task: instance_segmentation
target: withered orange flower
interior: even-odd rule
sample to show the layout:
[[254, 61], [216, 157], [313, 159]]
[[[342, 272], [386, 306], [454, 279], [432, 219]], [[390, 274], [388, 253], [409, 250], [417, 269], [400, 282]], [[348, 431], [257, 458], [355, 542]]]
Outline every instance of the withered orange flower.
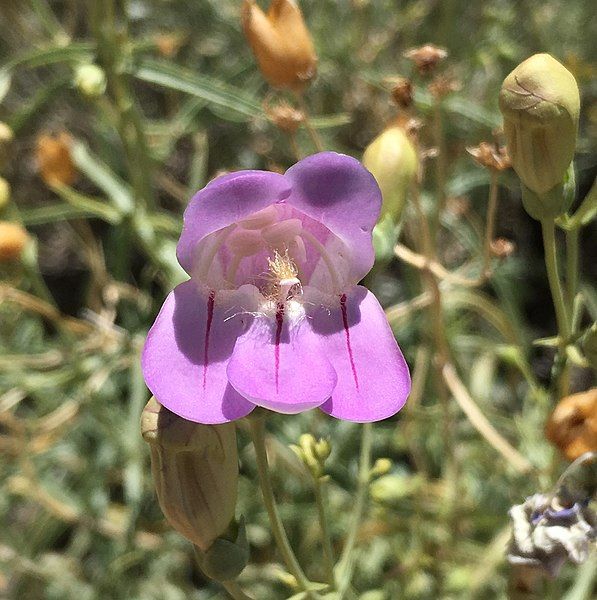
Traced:
[[70, 151], [72, 139], [68, 133], [62, 131], [55, 135], [47, 134], [43, 134], [38, 137], [36, 143], [36, 160], [40, 175], [46, 184], [50, 186], [57, 185], [71, 185], [74, 181], [76, 177], [76, 171]]
[[558, 404], [549, 419], [546, 426], [546, 437], [561, 450], [568, 460], [572, 461], [589, 451], [597, 451], [597, 386], [585, 392], [573, 394], [562, 399]]
[[29, 238], [25, 229], [19, 224], [7, 221], [0, 221], [0, 262], [5, 262], [14, 261], [19, 259]]
[[272, 87], [286, 89], [299, 92], [313, 79], [316, 73], [317, 57], [311, 36], [305, 24], [301, 10], [293, 0], [273, 0], [267, 13], [264, 13], [254, 0], [244, 0], [242, 11], [242, 24], [246, 36], [255, 56], [263, 76]]
[[407, 108], [411, 106], [413, 102], [414, 88], [411, 81], [409, 79], [402, 77], [397, 77], [391, 82], [393, 83], [391, 91], [392, 97], [396, 104], [402, 108]]

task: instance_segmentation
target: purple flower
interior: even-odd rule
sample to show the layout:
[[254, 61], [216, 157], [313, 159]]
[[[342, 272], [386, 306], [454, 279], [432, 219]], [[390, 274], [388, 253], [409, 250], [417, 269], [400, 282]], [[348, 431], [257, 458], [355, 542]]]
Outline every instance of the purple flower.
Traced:
[[259, 171], [242, 171], [218, 177], [194, 196], [184, 214], [184, 225], [177, 249], [178, 261], [192, 278], [171, 291], [147, 337], [141, 361], [147, 386], [163, 406], [186, 419], [211, 425], [241, 418], [258, 406], [283, 413], [296, 413], [316, 407], [335, 417], [360, 422], [380, 420], [395, 414], [404, 404], [410, 389], [409, 371], [376, 297], [358, 283], [373, 266], [372, 232], [381, 208], [381, 195], [372, 175], [355, 159], [327, 151], [304, 159], [283, 174]]

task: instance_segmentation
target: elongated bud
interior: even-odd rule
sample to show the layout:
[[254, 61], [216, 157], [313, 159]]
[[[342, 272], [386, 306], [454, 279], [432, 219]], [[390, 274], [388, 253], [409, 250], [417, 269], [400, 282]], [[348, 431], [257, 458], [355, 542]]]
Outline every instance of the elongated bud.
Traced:
[[571, 395], [564, 398], [559, 402], [549, 419], [546, 428], [546, 437], [561, 450], [568, 460], [572, 461], [578, 458], [586, 452], [597, 452], [597, 387], [587, 391]]
[[[523, 62], [510, 73], [503, 82], [499, 97], [499, 104], [504, 120], [504, 131], [513, 167], [528, 190], [542, 198], [563, 182], [574, 155], [577, 135], [580, 106], [579, 90], [573, 75], [561, 64], [548, 54], [536, 54]], [[558, 190], [557, 199], [546, 200], [545, 216], [557, 216], [567, 209], [561, 202], [562, 193]]]
[[8, 161], [10, 154], [10, 147], [12, 142], [14, 138], [14, 133], [10, 127], [4, 122], [0, 121], [0, 169], [3, 169], [6, 165]]
[[410, 187], [417, 173], [418, 167], [417, 153], [403, 128], [398, 125], [392, 125], [375, 138], [365, 150], [362, 161], [364, 165], [374, 176], [381, 190], [383, 199], [382, 212], [381, 216], [389, 215], [395, 223], [399, 221]]
[[8, 262], [18, 260], [22, 254], [29, 237], [25, 229], [18, 224], [6, 221], [0, 221], [0, 262]]
[[100, 96], [105, 92], [106, 86], [106, 77], [104, 71], [97, 65], [91, 63], [87, 64], [83, 64], [78, 66], [75, 73], [74, 83], [81, 93], [88, 98], [94, 98]]
[[270, 85], [276, 88], [289, 89], [299, 93], [316, 75], [317, 57], [311, 36], [306, 26], [300, 9], [293, 0], [273, 0], [266, 15], [253, 0], [244, 0], [242, 11], [242, 23], [245, 34], [255, 56], [263, 76]]
[[152, 398], [147, 404], [141, 417], [141, 428], [143, 437], [150, 445], [153, 478], [160, 506], [171, 526], [194, 544], [203, 552], [207, 552], [217, 539], [225, 534], [234, 519], [237, 496], [238, 470], [238, 460], [235, 424], [231, 423], [219, 425], [202, 425], [181, 418], [169, 411]]
[[64, 185], [69, 185], [73, 183], [76, 177], [76, 172], [70, 151], [72, 139], [64, 130], [56, 135], [49, 135], [43, 134], [38, 137], [36, 143], [36, 158], [39, 171], [42, 178], [46, 184], [50, 186], [63, 184]]

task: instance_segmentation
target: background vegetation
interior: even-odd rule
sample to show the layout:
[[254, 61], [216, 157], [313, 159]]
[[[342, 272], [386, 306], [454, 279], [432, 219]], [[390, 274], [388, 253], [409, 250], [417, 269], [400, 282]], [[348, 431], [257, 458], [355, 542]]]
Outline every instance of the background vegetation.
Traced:
[[[240, 28], [240, 2], [231, 0], [159, 1], [0, 0], [0, 119], [13, 128], [14, 140], [0, 151], [1, 169], [13, 193], [0, 218], [23, 222], [32, 237], [20, 262], [1, 265], [0, 304], [0, 597], [18, 599], [99, 598], [161, 600], [224, 598], [226, 593], [195, 570], [191, 545], [168, 527], [157, 505], [150, 475], [149, 454], [139, 434], [139, 414], [149, 395], [140, 374], [139, 353], [145, 334], [168, 291], [184, 277], [173, 254], [187, 199], [219, 171], [246, 168], [284, 169], [295, 161], [289, 139], [268, 120], [261, 103], [269, 94]], [[392, 472], [372, 483], [367, 515], [358, 531], [354, 588], [365, 599], [504, 598], [507, 582], [508, 508], [530, 494], [548, 489], [565, 466], [543, 436], [544, 423], [554, 403], [548, 387], [553, 351], [531, 342], [554, 334], [555, 323], [543, 266], [539, 226], [522, 211], [515, 174], [502, 173], [496, 234], [514, 241], [516, 253], [496, 264], [492, 279], [479, 289], [452, 288], [445, 293], [444, 322], [465, 383], [486, 417], [533, 467], [532, 473], [522, 473], [487, 443], [453, 401], [447, 408], [451, 425], [446, 439], [445, 417], [431, 376], [426, 314], [404, 306], [421, 291], [419, 273], [396, 260], [378, 269], [368, 282], [380, 297], [411, 367], [417, 366], [417, 399], [396, 417], [374, 427], [373, 458], [390, 457]], [[388, 77], [413, 73], [403, 51], [430, 41], [450, 52], [442, 68], [461, 83], [443, 104], [449, 199], [461, 199], [442, 215], [441, 254], [452, 267], [479, 252], [490, 175], [465, 152], [501, 125], [496, 96], [504, 76], [521, 60], [538, 51], [550, 52], [575, 73], [581, 89], [583, 108], [576, 166], [581, 197], [595, 176], [594, 136], [597, 122], [593, 1], [490, 1], [303, 0], [301, 5], [319, 55], [318, 76], [305, 97], [325, 147], [358, 156], [396, 111], [388, 92]], [[357, 482], [360, 428], [312, 411], [296, 417], [272, 415], [267, 424], [276, 491], [293, 544], [311, 579], [322, 580], [318, 526], [310, 477], [289, 448], [304, 431], [330, 439], [333, 449], [328, 464], [333, 546], [341, 549]], [[252, 448], [243, 425], [239, 429], [241, 480], [238, 511], [247, 519], [252, 560], [239, 581], [256, 599], [286, 598], [294, 592], [278, 561], [258, 489]], [[40, 134], [68, 130], [75, 177], [70, 184], [42, 180], [35, 156]], [[590, 598], [595, 561], [580, 569], [568, 567], [549, 591], [553, 598]], [[594, 321], [597, 317], [595, 229], [583, 235], [583, 285]], [[73, 81], [79, 65], [91, 62], [101, 65], [109, 82], [105, 93], [89, 99]], [[433, 147], [431, 99], [424, 86], [417, 86], [416, 105], [423, 124], [422, 145]], [[592, 383], [589, 369], [575, 369], [571, 389], [584, 390]], [[434, 202], [434, 176], [432, 167], [423, 194], [424, 206]], [[303, 127], [297, 141], [303, 155], [315, 151]]]

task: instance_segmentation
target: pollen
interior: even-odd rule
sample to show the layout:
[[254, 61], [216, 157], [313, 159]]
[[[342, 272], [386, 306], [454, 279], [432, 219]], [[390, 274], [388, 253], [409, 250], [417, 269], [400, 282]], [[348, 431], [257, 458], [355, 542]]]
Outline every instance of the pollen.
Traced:
[[282, 255], [276, 249], [272, 258], [268, 258], [268, 277], [270, 284], [269, 296], [276, 297], [278, 300], [285, 301], [293, 288], [300, 287], [300, 281], [298, 277], [298, 269], [295, 263], [289, 255], [287, 249]]

